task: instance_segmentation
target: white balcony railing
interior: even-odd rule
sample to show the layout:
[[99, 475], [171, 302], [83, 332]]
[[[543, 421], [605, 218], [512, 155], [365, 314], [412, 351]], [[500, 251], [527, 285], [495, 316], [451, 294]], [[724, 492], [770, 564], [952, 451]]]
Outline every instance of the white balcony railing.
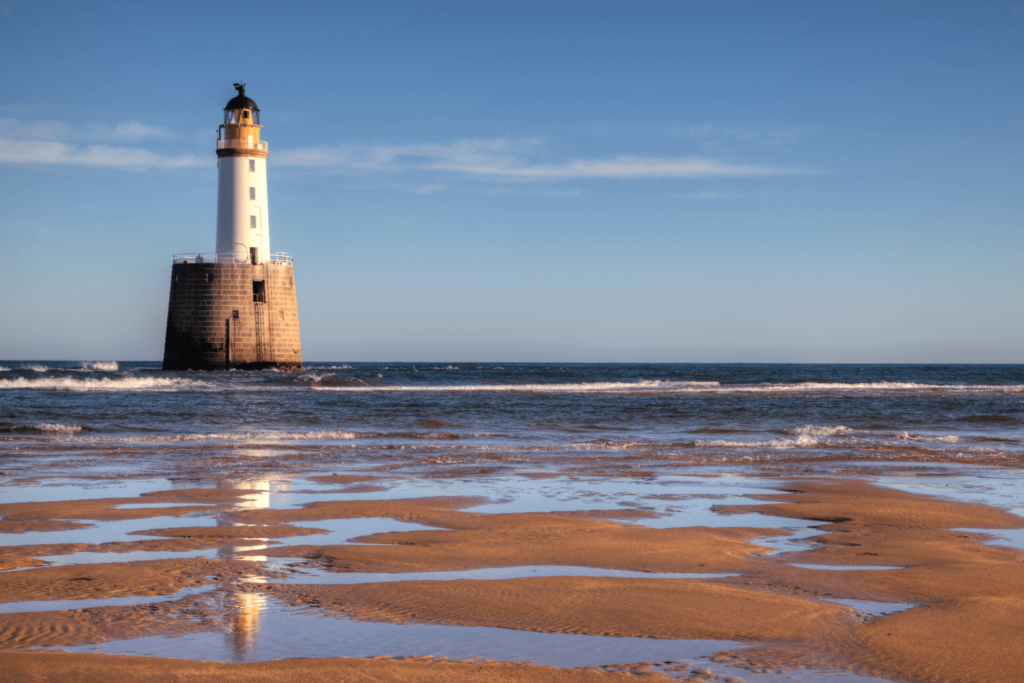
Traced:
[[[228, 252], [230, 253], [180, 253], [173, 256], [173, 264], [204, 263], [214, 263], [245, 264], [250, 263], [250, 258], [247, 254]], [[293, 258], [286, 252], [276, 252], [267, 259], [263, 259], [260, 263], [278, 265], [293, 265]]]
[[217, 141], [217, 149], [252, 149], [265, 152], [268, 151], [268, 143], [265, 141], [256, 142], [250, 145], [248, 139], [221, 139]]

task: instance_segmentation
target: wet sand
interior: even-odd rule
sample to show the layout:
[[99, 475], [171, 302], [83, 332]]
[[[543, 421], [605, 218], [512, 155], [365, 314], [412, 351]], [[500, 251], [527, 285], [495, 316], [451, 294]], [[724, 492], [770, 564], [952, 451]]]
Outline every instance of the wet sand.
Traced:
[[[631, 638], [736, 640], [751, 646], [720, 652], [715, 661], [730, 662], [737, 678], [750, 671], [827, 667], [902, 681], [1018, 681], [1024, 678], [1024, 652], [1018, 647], [1024, 620], [1024, 551], [985, 543], [986, 535], [956, 530], [1024, 528], [1023, 518], [996, 507], [934, 498], [856, 480], [778, 479], [778, 494], [747, 493], [748, 503], [716, 506], [720, 515], [757, 513], [785, 519], [816, 521], [821, 532], [806, 549], [774, 553], [763, 542], [789, 533], [778, 529], [737, 526], [651, 528], [640, 523], [656, 513], [633, 506], [603, 510], [481, 513], [472, 508], [487, 501], [476, 495], [366, 500], [314, 500], [289, 509], [239, 508], [252, 489], [178, 489], [135, 497], [0, 505], [1, 523], [41, 526], [216, 513], [225, 523], [257, 526], [156, 526], [144, 534], [161, 538], [65, 547], [55, 544], [4, 548], [0, 563], [0, 604], [32, 600], [102, 599], [129, 596], [173, 596], [183, 589], [217, 588], [218, 595], [268, 597], [325, 615], [395, 623], [438, 624]], [[216, 629], [225, 601], [191, 595], [159, 604], [0, 614], [0, 679], [13, 680], [220, 680], [611, 680], [625, 674], [534, 666], [413, 660], [339, 658], [224, 664], [139, 657], [23, 651], [34, 646], [59, 647], [153, 635], [170, 635]], [[650, 578], [551, 576], [489, 580], [408, 580], [350, 585], [302, 582], [298, 573], [285, 582], [262, 561], [267, 558], [286, 558], [320, 572], [419, 573], [501, 567], [564, 566], [652, 572]], [[236, 546], [250, 538], [283, 540], [258, 551], [236, 551], [226, 558], [199, 558], [38, 567], [41, 557], [86, 551], [110, 553]], [[316, 545], [317, 521], [386, 518], [433, 528], [365, 535], [352, 542]], [[835, 599], [869, 600], [910, 605], [906, 611], [870, 618]], [[369, 487], [367, 493], [386, 491], [387, 478], [334, 474], [315, 479], [321, 484]], [[709, 579], [658, 578], [659, 573], [732, 573]], [[310, 535], [308, 544], [285, 545], [285, 539]], [[127, 509], [118, 506], [149, 503], [169, 507]], [[7, 545], [17, 543], [17, 533], [0, 538]]]
[[510, 683], [522, 681], [550, 681], [554, 683], [611, 683], [633, 679], [631, 672], [609, 673], [598, 670], [571, 670], [548, 667], [468, 662], [456, 663], [439, 660], [353, 659], [343, 658], [286, 660], [241, 664], [209, 662], [192, 662], [175, 659], [101, 655], [4, 653], [0, 655], [0, 676], [5, 680], [26, 682], [68, 680], [84, 683], [107, 683], [111, 681], [152, 681], [156, 683], [177, 683], [185, 681], [229, 683], [266, 682], [280, 683], [393, 681], [397, 683], [447, 683], [451, 681], [469, 681], [475, 683]]
[[[448, 511], [412, 518], [421, 523], [443, 527], [449, 530], [400, 532], [359, 537], [353, 540], [366, 545], [298, 546], [260, 551], [261, 555], [276, 557], [306, 557], [340, 571], [383, 572], [449, 571], [492, 567], [562, 565], [653, 572], [712, 572], [751, 571], [761, 563], [756, 554], [769, 549], [754, 543], [755, 538], [786, 534], [777, 530], [733, 528], [679, 528], [657, 529], [594, 518], [598, 514], [534, 513], [493, 514]], [[283, 513], [288, 517], [292, 511], [259, 511], [268, 513], [257, 518], [273, 519]], [[632, 510], [614, 511], [615, 517], [628, 518], [640, 516]], [[403, 512], [398, 519], [411, 519]]]

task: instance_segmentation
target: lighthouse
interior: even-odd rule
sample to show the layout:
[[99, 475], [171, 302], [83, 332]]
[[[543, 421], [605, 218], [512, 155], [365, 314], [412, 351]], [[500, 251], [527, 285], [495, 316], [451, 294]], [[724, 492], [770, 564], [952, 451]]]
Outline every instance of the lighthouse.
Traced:
[[270, 256], [269, 241], [269, 218], [267, 200], [266, 162], [268, 156], [267, 143], [260, 140], [259, 109], [255, 102], [246, 96], [244, 84], [235, 84], [239, 94], [228, 102], [224, 111], [224, 122], [219, 129], [217, 154], [218, 158], [218, 193], [216, 253], [234, 253], [256, 265]]
[[238, 94], [226, 104], [217, 138], [218, 175], [215, 253], [179, 253], [173, 259], [163, 369], [168, 370], [276, 369], [299, 370], [302, 364], [293, 260], [288, 253], [270, 251], [268, 196], [266, 166], [269, 154], [267, 141], [261, 140], [260, 109], [245, 93], [245, 84], [234, 84]]

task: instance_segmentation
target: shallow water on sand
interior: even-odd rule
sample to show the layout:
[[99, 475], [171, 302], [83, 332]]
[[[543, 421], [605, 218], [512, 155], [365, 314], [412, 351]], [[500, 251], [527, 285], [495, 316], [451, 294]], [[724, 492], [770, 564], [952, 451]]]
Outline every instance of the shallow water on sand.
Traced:
[[647, 638], [616, 638], [571, 634], [551, 634], [492, 628], [415, 624], [395, 624], [353, 620], [345, 617], [327, 616], [286, 606], [262, 595], [235, 594], [225, 598], [238, 603], [240, 612], [259, 620], [260, 627], [257, 633], [235, 629], [226, 632], [208, 632], [176, 637], [150, 637], [63, 649], [73, 651], [119, 654], [132, 653], [181, 658], [186, 652], [189, 659], [225, 661], [261, 661], [293, 657], [321, 657], [428, 656], [464, 659], [477, 657], [507, 661], [527, 661], [561, 667], [601, 666], [626, 661], [663, 661], [702, 657], [743, 645], [732, 641], [684, 640], [662, 640]]
[[[211, 630], [179, 636], [157, 636], [58, 648], [73, 651], [164, 656], [225, 661], [253, 661], [302, 656], [432, 656], [533, 662], [563, 667], [612, 665], [621, 662], [673, 662], [659, 665], [670, 675], [684, 677], [699, 669], [748, 681], [869, 681], [873, 679], [825, 671], [799, 670], [782, 673], [740, 671], [708, 659], [712, 654], [744, 646], [732, 641], [623, 638], [442, 625], [375, 623], [289, 606], [263, 594], [245, 592], [245, 583], [191, 589], [164, 596], [8, 603], [0, 611], [4, 613], [167, 603], [194, 597], [217, 601], [226, 614]], [[750, 496], [777, 492], [773, 480], [754, 477], [651, 477], [640, 480], [582, 477], [545, 479], [503, 476], [468, 480], [383, 480], [386, 491], [341, 491], [339, 486], [310, 480], [278, 478], [239, 484], [248, 495], [235, 506], [216, 506], [184, 516], [97, 522], [82, 530], [0, 535], [3, 545], [54, 542], [98, 543], [159, 538], [144, 531], [157, 528], [216, 527], [231, 511], [251, 509], [289, 509], [320, 500], [373, 500], [450, 495], [482, 496], [491, 501], [466, 510], [491, 514], [583, 510], [639, 511], [652, 515], [624, 522], [666, 528], [676, 526], [749, 527], [790, 530], [793, 536], [758, 539], [757, 543], [782, 550], [806, 550], [821, 524], [758, 514], [727, 515], [715, 512], [714, 505], [761, 503]], [[255, 566], [272, 572], [273, 579], [254, 575], [250, 582], [293, 584], [349, 584], [400, 581], [494, 580], [544, 576], [594, 576], [672, 580], [717, 579], [730, 574], [664, 574], [566, 566], [503, 567], [462, 571], [383, 574], [327, 571], [299, 558], [269, 558], [258, 553], [260, 547], [351, 543], [365, 536], [432, 528], [388, 518], [328, 519], [301, 525], [328, 532], [269, 540], [261, 546], [239, 539], [225, 539], [223, 547], [194, 551], [83, 552], [39, 558], [57, 565], [83, 564], [196, 557], [251, 560]], [[45, 490], [51, 499], [124, 498], [127, 492], [139, 493], [169, 489], [172, 482], [155, 480], [107, 484], [116, 495], [101, 497], [88, 481], [63, 481], [60, 486], [30, 487], [36, 492]], [[196, 482], [175, 482], [178, 488], [196, 488]], [[146, 503], [117, 505], [119, 509], [137, 509]], [[258, 539], [260, 526], [244, 525]], [[860, 611], [870, 618], [876, 615], [862, 605]]]
[[187, 588], [170, 595], [157, 597], [151, 596], [136, 596], [117, 598], [83, 599], [75, 600], [42, 600], [0, 603], [0, 614], [9, 614], [27, 612], [56, 611], [65, 610], [82, 610], [99, 607], [109, 607], [147, 605], [175, 601], [201, 594], [211, 592], [209, 588], [197, 589]]
[[363, 657], [382, 656], [405, 657], [445, 657], [457, 660], [478, 658], [502, 661], [525, 661], [562, 668], [607, 667], [610, 671], [620, 662], [658, 663], [651, 669], [664, 671], [671, 677], [682, 677], [699, 670], [752, 683], [789, 681], [809, 683], [883, 683], [880, 679], [840, 672], [797, 670], [784, 673], [743, 671], [711, 661], [713, 653], [745, 647], [743, 643], [718, 640], [672, 640], [645, 638], [618, 638], [573, 634], [550, 634], [505, 629], [418, 624], [396, 624], [359, 621], [337, 616], [323, 616], [284, 605], [262, 595], [236, 594], [226, 598], [248, 619], [258, 618], [261, 628], [257, 635], [236, 628], [171, 637], [150, 637], [60, 649], [69, 651], [144, 655], [181, 658], [186, 652], [189, 659], [221, 661], [260, 661], [296, 657]]
[[[566, 576], [658, 579], [710, 579], [737, 576], [737, 574], [709, 573], [667, 573], [618, 570], [593, 567], [563, 566], [539, 566], [507, 567], [437, 572], [389, 573], [338, 572], [325, 570], [296, 563], [268, 563], [268, 569], [291, 571], [291, 576], [273, 579], [273, 583], [351, 585], [356, 584], [414, 580], [419, 581], [490, 580], [555, 576]], [[257, 582], [265, 583], [262, 577]]]

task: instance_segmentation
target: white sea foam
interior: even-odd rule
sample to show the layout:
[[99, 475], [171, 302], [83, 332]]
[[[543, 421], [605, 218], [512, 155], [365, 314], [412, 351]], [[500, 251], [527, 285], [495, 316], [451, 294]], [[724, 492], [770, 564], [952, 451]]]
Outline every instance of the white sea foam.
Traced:
[[35, 364], [28, 365], [26, 369], [31, 370], [37, 372], [46, 372], [50, 369], [47, 366]]
[[788, 430], [790, 434], [818, 437], [827, 437], [844, 435], [854, 431], [853, 429], [842, 425], [830, 426], [806, 425]]
[[304, 372], [299, 375], [299, 379], [310, 381], [314, 383], [320, 383], [326, 379], [332, 381], [342, 381], [346, 382], [357, 383], [366, 387], [373, 386], [361, 379], [349, 377], [330, 372]]
[[948, 385], [899, 382], [837, 383], [806, 382], [794, 384], [736, 385], [726, 388], [732, 388], [738, 391], [794, 392], [805, 391], [923, 391], [946, 392], [985, 392], [1024, 393], [1024, 384], [1012, 385]]
[[104, 371], [113, 372], [119, 369], [118, 363], [113, 361], [96, 361], [94, 362], [83, 362], [82, 367], [87, 370]]
[[701, 446], [746, 448], [761, 448], [784, 449], [818, 446], [824, 444], [832, 445], [836, 442], [824, 442], [818, 438], [805, 434], [793, 439], [777, 439], [757, 441], [741, 441], [717, 440], [697, 441], [694, 445]]
[[319, 390], [387, 392], [511, 392], [544, 393], [626, 392], [635, 391], [665, 391], [715, 388], [719, 386], [719, 382], [669, 382], [654, 380], [642, 380], [637, 382], [606, 382], [551, 384], [479, 385], [386, 385], [370, 386], [310, 387]]
[[[274, 443], [284, 441], [301, 441], [352, 440], [362, 438], [372, 438], [384, 436], [378, 433], [359, 433], [342, 430], [330, 430], [326, 431], [290, 432], [267, 431], [227, 433], [164, 435], [98, 437], [90, 434], [90, 441], [109, 443], [178, 443], [210, 441], [231, 441], [251, 444]], [[82, 427], [72, 426], [76, 429], [59, 430], [55, 429], [52, 431], [80, 431]], [[39, 425], [32, 425], [34, 429]]]
[[633, 382], [610, 382], [531, 384], [469, 385], [389, 385], [367, 386], [311, 386], [314, 390], [362, 392], [511, 392], [534, 393], [612, 393], [635, 392], [662, 393], [756, 393], [887, 392], [1017, 393], [1024, 393], [1024, 385], [940, 385], [893, 382], [858, 383], [822, 383], [722, 385], [718, 382], [641, 380]]
[[935, 436], [915, 434], [907, 432], [903, 432], [895, 435], [895, 438], [902, 441], [936, 441], [948, 443], [957, 443], [961, 441], [960, 437], [954, 435], [940, 436]]
[[57, 423], [38, 423], [30, 425], [30, 427], [36, 430], [46, 432], [72, 433], [82, 431], [82, 426], [73, 424], [70, 425]]
[[129, 391], [166, 390], [175, 391], [185, 389], [198, 390], [215, 388], [206, 383], [187, 379], [151, 377], [127, 377], [125, 378], [88, 378], [84, 379], [70, 378], [52, 378], [32, 379], [26, 378], [0, 379], [0, 390], [11, 389], [53, 390], [64, 391]]
[[229, 433], [203, 434], [196, 434], [173, 438], [177, 440], [192, 441], [201, 440], [226, 440], [252, 442], [304, 440], [350, 440], [365, 437], [380, 436], [376, 434], [362, 434], [345, 430], [325, 430], [321, 431], [291, 432], [264, 431]]
[[11, 369], [7, 367], [1, 366], [0, 367], [0, 372], [4, 372], [12, 370]]
[[35, 423], [16, 425], [6, 424], [0, 425], [0, 433], [25, 432], [42, 432], [73, 433], [82, 431], [83, 427], [75, 424], [47, 423]]
[[364, 434], [342, 430], [328, 430], [324, 431], [292, 432], [259, 431], [255, 432], [220, 433], [206, 434], [193, 434], [165, 436], [114, 437], [101, 440], [106, 442], [129, 443], [162, 443], [212, 441], [235, 441], [249, 444], [270, 443], [283, 441], [324, 440], [352, 440], [360, 438], [370, 438], [382, 436], [376, 433]]

